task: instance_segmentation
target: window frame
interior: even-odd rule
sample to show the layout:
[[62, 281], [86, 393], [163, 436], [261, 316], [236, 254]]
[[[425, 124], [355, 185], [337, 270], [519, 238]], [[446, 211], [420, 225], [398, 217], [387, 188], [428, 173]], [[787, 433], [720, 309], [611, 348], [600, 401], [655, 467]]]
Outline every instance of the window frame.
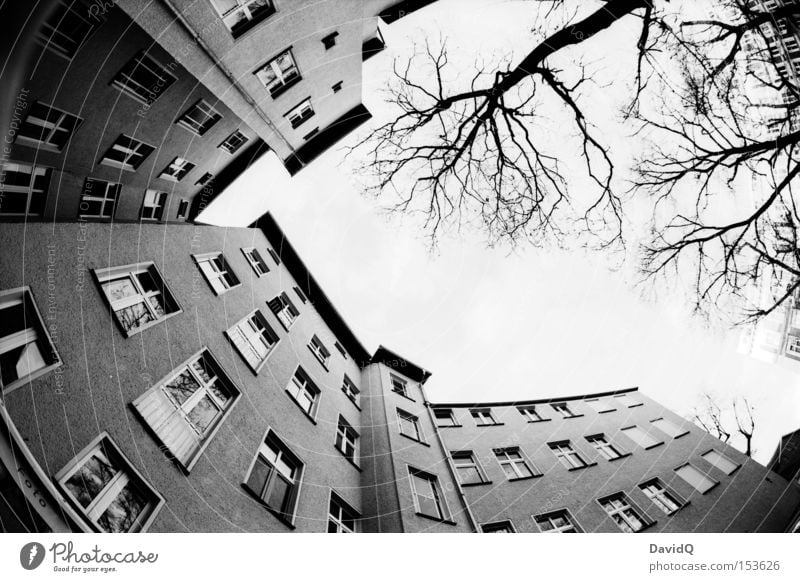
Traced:
[[[583, 469], [597, 464], [595, 463], [590, 463], [573, 444], [571, 440], [563, 440], [561, 441], [549, 442], [547, 445], [563, 466], [570, 471]], [[570, 461], [574, 455], [582, 464], [575, 464]], [[567, 447], [567, 452], [562, 448]]]
[[265, 276], [270, 272], [270, 270], [266, 262], [255, 247], [244, 247], [240, 249], [245, 258], [258, 278]]
[[293, 129], [297, 129], [309, 120], [315, 116], [316, 112], [313, 106], [311, 97], [306, 97], [284, 114], [284, 116]]
[[[5, 386], [0, 378], [0, 395], [5, 395], [57, 369], [63, 365], [63, 361], [51, 337], [48, 329], [42, 316], [30, 286], [24, 286], [0, 291], [0, 306], [12, 307], [19, 301], [24, 307], [26, 324], [33, 324], [24, 329], [7, 336], [0, 337], [0, 349], [4, 353], [19, 346], [15, 344], [30, 338], [32, 332], [34, 336], [31, 341], [27, 341], [24, 345], [35, 343], [46, 344], [37, 348], [46, 365], [34, 371], [30, 372], [22, 378], [18, 378]], [[34, 322], [28, 322], [28, 310], [32, 311]], [[51, 359], [52, 363], [47, 363], [45, 358]], [[43, 354], [42, 346], [47, 348]]]
[[[146, 50], [140, 50], [122, 66], [110, 81], [109, 85], [141, 104], [150, 106], [162, 96], [179, 79]], [[129, 68], [133, 73], [143, 65], [158, 78], [165, 81], [162, 85], [158, 85], [158, 92], [149, 89], [134, 79], [132, 75], [125, 72]], [[126, 80], [133, 82], [140, 88], [150, 93], [150, 99], [144, 97], [138, 93], [129, 84]], [[157, 66], [159, 70], [154, 69], [153, 64]], [[149, 58], [149, 63], [143, 62]]]
[[[720, 482], [712, 478], [706, 473], [701, 470], [691, 462], [686, 462], [674, 469], [674, 473], [684, 482], [698, 493], [704, 495], [717, 487]], [[688, 467], [697, 474], [709, 482], [709, 486], [702, 490], [699, 489], [687, 479], [681, 475], [679, 471], [686, 467]]]
[[[627, 438], [633, 443], [644, 450], [649, 450], [664, 444], [664, 440], [658, 440], [647, 431], [637, 425], [631, 425], [620, 428], [619, 432]], [[632, 437], [631, 434], [637, 434], [652, 441], [648, 445], [643, 444], [638, 440]], [[630, 432], [634, 430], [639, 432]]]
[[[0, 163], [0, 174], [3, 178], [0, 182], [0, 195], [4, 198], [10, 195], [25, 195], [25, 212], [5, 212], [0, 204], [0, 219], [7, 217], [43, 217], [46, 210], [48, 197], [53, 174], [53, 168], [37, 163], [25, 163], [8, 160]], [[20, 186], [8, 184], [5, 177], [10, 167], [17, 173], [24, 173], [23, 169], [28, 170], [29, 179], [26, 186]], [[41, 212], [31, 212], [32, 203], [36, 194], [41, 194]], [[44, 186], [41, 190], [36, 187], [36, 176], [41, 176], [45, 182]]]
[[[437, 475], [416, 468], [410, 465], [407, 465], [409, 479], [415, 513], [420, 516], [437, 521], [453, 523], [451, 515], [447, 501]], [[435, 502], [438, 509], [439, 515], [435, 516], [423, 512], [418, 496], [419, 496], [415, 481], [415, 477], [421, 480], [428, 481], [431, 485], [432, 498]]]
[[[238, 6], [224, 15], [221, 10], [213, 0], [211, 0], [212, 7], [220, 19], [229, 31], [234, 41], [249, 31], [270, 18], [277, 13], [277, 7], [274, 0], [269, 0], [269, 8], [265, 10], [265, 14], [260, 14], [254, 18], [248, 7], [255, 0], [236, 0]], [[235, 31], [226, 21], [227, 18], [240, 12], [245, 15], [246, 22]]]
[[[455, 451], [449, 451], [449, 455], [454, 468], [455, 475], [458, 482], [461, 487], [467, 487], [490, 484], [491, 482], [481, 464], [479, 459], [472, 450], [457, 450]], [[462, 477], [460, 468], [474, 469], [477, 475], [477, 481], [465, 481]], [[459, 464], [458, 460], [467, 460], [468, 464]]]
[[[476, 421], [476, 426], [481, 427], [502, 425], [503, 423], [497, 421], [491, 407], [485, 408], [473, 408], [469, 409], [471, 417]], [[490, 422], [484, 422], [487, 417], [492, 421]]]
[[[732, 475], [740, 469], [742, 465], [741, 463], [737, 463], [732, 459], [713, 447], [699, 456], [704, 460], [704, 461], [719, 471], [728, 476]], [[724, 462], [729, 462], [731, 466], [730, 470], [727, 470], [721, 467], [716, 463], [708, 459], [708, 455], [712, 454], [712, 453], [718, 457]]]
[[[662, 416], [662, 417], [657, 418], [650, 421], [651, 425], [657, 430], [671, 438], [675, 439], [680, 438], [690, 433], [690, 430], [682, 427], [674, 423], [670, 420]], [[659, 427], [656, 423], [662, 421], [676, 430], [673, 434]]]
[[[153, 189], [146, 189], [139, 215], [139, 221], [149, 221], [158, 222], [162, 220], [167, 207], [168, 194], [165, 192]], [[148, 200], [149, 196], [155, 198], [156, 204], [152, 205], [148, 204]], [[145, 216], [145, 211], [150, 210], [151, 216]]]
[[[241, 130], [237, 129], [227, 136], [217, 147], [222, 150], [231, 155], [233, 155], [247, 143], [249, 139]], [[236, 142], [235, 148], [230, 144]]]
[[[608, 461], [614, 461], [631, 455], [629, 453], [625, 452], [609, 439], [605, 433], [595, 433], [597, 434], [587, 435], [584, 438], [601, 457]], [[599, 439], [604, 444], [599, 446], [595, 444]], [[608, 449], [614, 452], [613, 456], [608, 455]]]
[[[148, 143], [122, 133], [111, 144], [100, 159], [98, 163], [105, 166], [125, 171], [134, 172], [155, 152], [156, 148]], [[124, 152], [124, 161], [117, 161], [108, 157], [111, 151], [120, 151]], [[119, 141], [124, 138], [133, 142], [132, 147], [118, 145]], [[131, 163], [131, 159], [139, 159], [135, 163]], [[139, 150], [145, 150], [144, 152]]]
[[555, 402], [550, 404], [552, 409], [557, 412], [562, 419], [566, 419], [575, 418], [583, 416], [583, 415], [575, 412], [569, 405], [568, 401], [561, 401], [559, 402]]
[[[663, 482], [660, 478], [654, 477], [641, 482], [637, 486], [642, 493], [661, 511], [667, 515], [670, 516], [679, 511], [689, 503], [680, 496]], [[667, 498], [678, 506], [674, 509], [669, 510], [664, 506], [668, 505], [664, 501], [659, 498], [663, 496]], [[651, 493], [646, 489], [653, 486], [657, 487], [661, 489], [658, 493]]]
[[[293, 52], [293, 47], [290, 46], [266, 61], [253, 72], [256, 77], [269, 94], [272, 99], [276, 98], [298, 83], [304, 78]], [[276, 78], [272, 81], [280, 80], [280, 83], [275, 85], [271, 88], [264, 80], [260, 73], [269, 67]], [[287, 54], [291, 60], [292, 68], [285, 74], [276, 62]]]
[[[607, 516], [624, 533], [638, 533], [644, 531], [656, 523], [653, 519], [648, 516], [625, 492], [620, 491], [612, 494], [601, 497], [596, 500]], [[641, 527], [634, 529], [629, 517], [625, 513], [626, 510], [633, 512], [637, 520], [641, 523]], [[606, 504], [615, 501], [624, 504], [624, 507], [616, 507], [609, 509]], [[615, 515], [619, 516], [631, 530], [630, 532], [626, 531], [622, 525], [615, 519]]]
[[325, 370], [328, 371], [331, 357], [331, 353], [315, 333], [308, 342], [307, 346], [312, 353]]
[[[419, 417], [400, 408], [396, 408], [396, 414], [398, 425], [399, 434], [416, 442], [423, 444], [427, 444], [424, 433], [421, 426]], [[414, 424], [416, 436], [414, 436], [407, 434], [403, 431], [403, 420]]]
[[[34, 148], [38, 150], [49, 151], [57, 153], [63, 152], [69, 145], [75, 134], [83, 123], [84, 119], [79, 116], [40, 101], [36, 101], [31, 107], [14, 138], [14, 143]], [[74, 125], [68, 136], [64, 145], [60, 146], [49, 141], [56, 133], [60, 125], [70, 119], [75, 119]], [[27, 123], [40, 128], [49, 129], [48, 139], [42, 140], [29, 137], [19, 133]], [[32, 111], [35, 105], [47, 108], [48, 112], [54, 112], [60, 114], [59, 119], [53, 122], [35, 116]], [[32, 120], [39, 122], [35, 124]]]
[[[351, 504], [347, 502], [337, 493], [331, 488], [329, 495], [328, 512], [327, 529], [327, 533], [358, 533], [360, 529], [360, 525], [361, 513], [354, 508]], [[344, 523], [344, 514], [349, 511], [352, 515], [351, 519], [353, 522], [353, 529], [349, 529]], [[332, 512], [332, 506], [337, 505], [339, 510], [338, 515], [334, 516]], [[330, 531], [332, 524], [338, 530], [334, 532]]]
[[[77, 41], [58, 29], [64, 20], [64, 14], [62, 14], [55, 28], [51, 23], [54, 18], [58, 16], [58, 12], [54, 10], [42, 24], [40, 28], [36, 33], [36, 40], [40, 45], [53, 54], [68, 61], [72, 60], [84, 45], [87, 40], [95, 30], [97, 26], [86, 19], [75, 8], [81, 7], [87, 8], [83, 2], [71, 2], [68, 0], [58, 0], [58, 4], [64, 7], [66, 12], [71, 13], [86, 23], [88, 27], [81, 38]], [[53, 43], [53, 38], [58, 34], [67, 38], [75, 45], [74, 50], [70, 51], [59, 45]], [[44, 31], [50, 29], [49, 35]], [[97, 25], [102, 22], [98, 18]]]
[[[285, 292], [281, 292], [271, 300], [267, 302], [268, 307], [287, 333], [296, 322], [300, 315], [299, 311]], [[281, 305], [280, 309], [274, 309], [277, 300]], [[286, 313], [290, 314], [287, 317]]]
[[[272, 427], [269, 427], [259, 442], [256, 452], [248, 467], [242, 487], [251, 494], [257, 502], [282, 522], [294, 530], [295, 521], [306, 467], [304, 460], [291, 449]], [[291, 486], [284, 500], [285, 508], [272, 508], [263, 497], [274, 483], [275, 473], [279, 473], [287, 480], [291, 479]], [[293, 470], [296, 474], [289, 478], [282, 474], [280, 470], [263, 454], [262, 447], [269, 447], [268, 441], [272, 441], [274, 447], [280, 449], [281, 454], [276, 457], [276, 461], [288, 456], [291, 464], [295, 465]], [[260, 493], [253, 490], [249, 482], [260, 456], [269, 467], [270, 471]]]
[[[495, 447], [492, 451], [506, 479], [512, 482], [542, 476], [543, 473], [536, 467], [519, 446]], [[518, 467], [521, 463], [529, 473], [528, 475], [522, 475]], [[511, 478], [506, 470], [506, 466], [511, 467], [516, 476]], [[508, 456], [511, 454], [519, 455], [519, 459], [513, 459]], [[501, 459], [501, 455], [505, 455], [505, 459]]]
[[[242, 359], [254, 374], [258, 375], [266, 363], [270, 356], [275, 350], [280, 342], [280, 338], [270, 325], [267, 319], [260, 310], [255, 309], [232, 326], [223, 332]], [[244, 341], [250, 344], [252, 352], [257, 354], [258, 350], [254, 347], [250, 336], [240, 330], [243, 324], [248, 324], [252, 328], [251, 320], [258, 319], [264, 330], [260, 332], [253, 329], [253, 334], [261, 336], [262, 340], [273, 340], [267, 347], [267, 351], [263, 358], [255, 365], [244, 355], [232, 335], [234, 329], [240, 329], [239, 333]]]
[[[585, 531], [580, 525], [568, 509], [564, 508], [540, 514], [535, 514], [531, 516], [534, 523], [538, 528], [540, 533], [584, 533]], [[552, 525], [552, 519], [556, 517], [560, 517], [566, 520], [569, 525], [556, 527]], [[553, 527], [546, 530], [542, 528], [541, 522], [546, 520]], [[565, 532], [566, 529], [573, 529], [575, 532]]]
[[360, 410], [360, 390], [356, 384], [349, 377], [346, 373], [343, 376], [341, 390], [354, 405]]
[[[140, 419], [160, 444], [159, 449], [166, 453], [182, 470], [186, 474], [190, 473], [242, 397], [242, 392], [233, 381], [230, 375], [206, 346], [205, 346], [190, 357], [135, 399], [131, 404]], [[202, 436], [195, 450], [186, 461], [179, 459], [160, 435], [157, 428], [151, 425], [144, 410], [148, 402], [158, 390], [163, 392], [167, 400], [175, 407], [175, 411], [169, 413], [185, 417], [206, 394], [218, 408], [219, 413], [215, 418], [212, 425]], [[200, 387], [183, 403], [176, 402], [166, 389], [166, 385], [182, 375], [187, 370], [192, 378]], [[211, 381], [205, 381], [192, 366], [202, 360], [209, 361], [217, 374]], [[217, 381], [223, 385], [230, 396], [226, 403], [221, 404], [213, 392], [208, 388]], [[183, 419], [195, 433], [199, 433], [189, 420]]]
[[158, 177], [163, 180], [175, 183], [181, 182], [196, 166], [195, 164], [180, 156], [176, 156], [161, 172]]
[[[112, 493], [118, 493], [129, 483], [133, 482], [140, 492], [144, 490], [145, 496], [150, 498], [142, 512], [144, 514], [133, 523], [135, 527], [128, 531], [142, 533], [147, 531], [165, 504], [165, 499], [136, 468], [111, 437], [107, 431], [103, 431], [74, 456], [53, 476], [53, 480], [61, 493], [73, 509], [94, 532], [104, 532], [98, 521], [98, 517], [92, 517], [92, 513], [108, 507], [116, 498]], [[64, 483], [78, 471], [98, 449], [111, 465], [110, 453], [116, 463], [122, 465], [115, 474], [85, 509]], [[106, 503], [107, 497], [112, 499]]]
[[[78, 216], [82, 218], [105, 219], [113, 219], [117, 208], [123, 184], [98, 178], [87, 176], [84, 181], [79, 202]], [[99, 202], [101, 205], [101, 210], [99, 214], [94, 214], [83, 212], [80, 210], [85, 200], [92, 202]], [[102, 184], [103, 195], [99, 196], [93, 193], [102, 188], [97, 187], [87, 188], [88, 183], [98, 184]], [[112, 209], [109, 215], [104, 214], [108, 203], [112, 203]], [[114, 198], [109, 198], [109, 191], [114, 191]]]
[[[198, 268], [203, 275], [212, 291], [216, 296], [220, 296], [242, 285], [241, 281], [232, 269], [230, 264], [225, 257], [222, 251], [197, 254], [191, 255]], [[215, 280], [224, 280], [228, 286], [221, 290], [217, 290], [209, 275], [200, 264], [207, 263], [211, 265], [215, 275]], [[223, 267], [222, 271], [217, 270], [211, 262], [214, 259], [219, 259]], [[225, 276], [232, 278], [234, 283], [229, 282], [225, 280]]]
[[176, 219], [184, 219], [188, 216], [189, 206], [190, 203], [188, 199], [182, 198], [179, 202], [178, 208], [176, 214]]
[[594, 398], [585, 400], [585, 403], [590, 406], [593, 410], [599, 414], [602, 414], [611, 412], [616, 411], [616, 408], [612, 407], [608, 399], [604, 398]]
[[[337, 424], [336, 435], [334, 445], [337, 450], [351, 463], [355, 466], [359, 468], [360, 450], [360, 434], [347, 420], [343, 415], [339, 414]], [[351, 444], [353, 449], [349, 456], [347, 452], [347, 444]]]
[[[197, 136], [202, 136], [206, 133], [216, 124], [223, 119], [223, 115], [207, 101], [201, 98], [183, 112], [175, 123], [183, 127]], [[191, 115], [198, 112], [206, 118], [205, 123], [198, 123]]]
[[[454, 413], [453, 408], [439, 407], [432, 407], [432, 411], [435, 423], [435, 425], [439, 428], [459, 427], [462, 426], [458, 421]], [[437, 412], [446, 412], [448, 418], [452, 421], [451, 424], [441, 424], [440, 421], [441, 419], [437, 416]]]
[[517, 533], [517, 531], [511, 520], [503, 520], [499, 521], [481, 524], [480, 525], [480, 533]]
[[[285, 391], [292, 400], [312, 423], [316, 424], [316, 417], [319, 410], [322, 393], [320, 389], [310, 376], [301, 366], [297, 366], [286, 387]], [[304, 393], [311, 402], [308, 410], [299, 399], [300, 393]], [[303, 384], [298, 383], [295, 379], [299, 377], [304, 380]]]
[[[182, 308], [178, 302], [175, 295], [169, 288], [168, 284], [155, 263], [151, 261], [114, 267], [96, 268], [91, 270], [98, 285], [100, 294], [108, 308], [112, 317], [123, 334], [128, 338], [163, 322], [183, 312]], [[156, 284], [160, 289], [159, 293], [163, 298], [165, 315], [159, 318], [156, 312], [155, 318], [133, 329], [126, 330], [116, 313], [115, 306], [106, 293], [103, 284], [127, 277], [131, 280], [133, 286], [140, 297], [148, 299], [152, 296], [154, 292], [145, 292], [135, 275], [141, 272], [147, 272], [157, 277]], [[117, 301], [121, 309], [134, 305], [126, 305], [132, 297], [128, 297]], [[151, 316], [155, 314], [149, 301], [142, 301]], [[167, 312], [167, 308], [170, 303], [173, 310]]]
[[537, 405], [521, 405], [516, 407], [522, 416], [525, 417], [527, 422], [532, 423], [542, 422], [552, 420], [549, 418], [543, 417], [539, 412]]

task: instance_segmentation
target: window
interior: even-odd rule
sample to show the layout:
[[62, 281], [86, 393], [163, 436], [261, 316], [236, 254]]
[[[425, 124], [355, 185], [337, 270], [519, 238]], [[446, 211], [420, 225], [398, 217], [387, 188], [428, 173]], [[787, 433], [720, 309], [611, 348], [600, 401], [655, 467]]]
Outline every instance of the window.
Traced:
[[55, 475], [55, 480], [68, 499], [87, 520], [95, 531], [113, 533], [140, 532], [146, 530], [165, 501], [136, 470], [105, 431]]
[[521, 450], [517, 447], [509, 447], [511, 448], [495, 449], [494, 453], [498, 461], [506, 476], [509, 480], [520, 479], [531, 477], [535, 474], [522, 454]]
[[400, 395], [408, 398], [407, 385], [406, 381], [394, 375], [390, 375], [390, 380], [392, 387], [392, 391]]
[[143, 199], [142, 207], [140, 211], [140, 219], [145, 220], [161, 220], [166, 206], [167, 196], [166, 192], [160, 192], [153, 190], [147, 190]]
[[553, 409], [557, 412], [564, 418], [570, 418], [575, 417], [580, 415], [575, 414], [570, 408], [567, 403], [564, 402], [560, 403], [555, 403], [551, 405]]
[[494, 418], [491, 409], [471, 409], [470, 412], [472, 416], [476, 421], [477, 425], [482, 426], [486, 426], [498, 424]]
[[524, 406], [522, 407], [518, 407], [519, 412], [526, 418], [528, 422], [539, 422], [545, 420], [539, 413], [536, 406]]
[[594, 410], [599, 413], [611, 412], [617, 409], [611, 406], [610, 402], [607, 400], [594, 399], [590, 399], [585, 402]]
[[209, 103], [202, 99], [193, 105], [178, 119], [177, 123], [199, 136], [203, 135], [215, 124], [222, 118], [222, 115], [213, 108]]
[[651, 523], [638, 508], [635, 508], [625, 494], [618, 493], [613, 495], [599, 500], [600, 504], [606, 512], [619, 527], [623, 532], [630, 533], [638, 532], [642, 530]]
[[249, 140], [240, 130], [236, 130], [225, 139], [218, 147], [230, 154], [233, 154], [243, 145]]
[[586, 439], [602, 456], [608, 460], [612, 460], [620, 458], [624, 456], [616, 447], [609, 442], [603, 434], [597, 434], [599, 435], [587, 436]]
[[320, 391], [301, 368], [298, 368], [288, 386], [287, 391], [300, 407], [312, 420], [318, 406]]
[[93, 23], [86, 7], [83, 3], [72, 0], [60, 0], [38, 32], [36, 39], [49, 50], [67, 59], [72, 59], [89, 35], [97, 21]]
[[415, 416], [400, 409], [397, 409], [399, 428], [401, 434], [419, 442], [423, 442], [423, 439], [418, 417]]
[[310, 139], [319, 133], [319, 127], [317, 127], [307, 134], [303, 136], [303, 140], [306, 141]]
[[621, 429], [621, 432], [637, 444], [646, 449], [662, 444], [662, 441], [659, 441], [637, 426], [634, 426]]
[[552, 443], [548, 443], [548, 445], [564, 466], [569, 469], [577, 469], [589, 466], [583, 458], [573, 447], [569, 441], [561, 441], [563, 442]]
[[678, 510], [684, 505], [683, 501], [663, 484], [660, 480], [656, 478], [648, 481], [639, 485], [639, 487], [646, 496], [662, 511], [666, 514], [670, 515]]
[[244, 486], [260, 501], [284, 520], [292, 523], [297, 500], [297, 495], [302, 478], [303, 464], [270, 429], [264, 441], [259, 447], [255, 460]]
[[83, 190], [79, 207], [79, 216], [83, 217], [104, 218], [113, 218], [114, 212], [121, 188], [121, 184], [109, 182], [92, 178], [87, 178], [84, 182]]
[[240, 395], [238, 391], [207, 349], [171, 373], [169, 377], [139, 397], [133, 404], [140, 416], [156, 435], [172, 457], [188, 471], [197, 459], [215, 431]]
[[296, 128], [315, 115], [310, 99], [306, 99], [300, 103], [284, 115], [288, 120], [293, 128]]
[[118, 323], [125, 333], [129, 336], [164, 320], [181, 311], [153, 263], [140, 263], [123, 267], [102, 269], [95, 270], [95, 274]]
[[163, 170], [159, 177], [169, 181], [178, 182], [184, 178], [195, 166], [194, 164], [183, 158], [179, 157], [175, 157], [171, 163]]
[[260, 312], [257, 310], [226, 331], [228, 337], [253, 371], [257, 373], [266, 361], [267, 357], [278, 343], [279, 339]]
[[225, 24], [231, 32], [233, 37], [236, 38], [257, 24], [270, 16], [276, 12], [273, 0], [212, 0], [212, 3]]
[[698, 469], [692, 465], [687, 463], [675, 470], [676, 474], [680, 477], [695, 489], [702, 494], [708, 491], [718, 484], [718, 482], [713, 480]]
[[671, 437], [676, 438], [688, 434], [689, 431], [680, 427], [668, 420], [663, 418], [660, 418], [652, 421], [652, 423], [657, 429]]
[[724, 455], [715, 450], [710, 450], [702, 455], [702, 458], [718, 469], [728, 475], [730, 475], [738, 469], [740, 465], [736, 463]]
[[267, 248], [268, 254], [269, 254], [277, 266], [281, 264], [281, 262], [277, 254], [272, 248]]
[[351, 425], [340, 415], [338, 421], [335, 445], [338, 450], [343, 453], [346, 458], [353, 463], [357, 463], [358, 451], [359, 435]]
[[185, 218], [187, 215], [189, 207], [189, 201], [186, 199], [181, 199], [178, 208], [176, 216], [177, 219]]
[[487, 524], [480, 525], [482, 533], [516, 533], [513, 525], [511, 521], [502, 521], [500, 522], [491, 523]]
[[318, 337], [315, 334], [311, 339], [308, 345], [309, 348], [314, 355], [326, 370], [328, 369], [328, 364], [330, 357], [330, 353]]
[[342, 387], [342, 390], [347, 397], [357, 406], [359, 406], [360, 396], [360, 392], [353, 381], [346, 375], [344, 375]]
[[339, 341], [335, 341], [334, 346], [336, 349], [345, 360], [349, 359], [346, 351], [345, 348], [341, 345]]
[[136, 170], [139, 166], [156, 148], [123, 134], [119, 136], [106, 153], [100, 162], [101, 164], [125, 170], [132, 171]]
[[82, 121], [79, 117], [40, 102], [34, 102], [25, 120], [19, 128], [16, 135], [17, 143], [50, 149], [60, 152], [68, 143]]
[[409, 473], [414, 501], [415, 509], [419, 514], [436, 519], [443, 520], [447, 519], [447, 511], [437, 477], [428, 473], [409, 467]]
[[299, 315], [299, 312], [294, 305], [289, 299], [286, 293], [281, 293], [279, 296], [268, 302], [269, 307], [278, 319], [287, 332]]
[[145, 104], [151, 104], [173, 84], [178, 79], [168, 70], [176, 65], [164, 67], [149, 55], [142, 51], [124, 66], [112, 81], [111, 85], [133, 98]]
[[214, 180], [214, 175], [209, 172], [205, 172], [194, 184], [200, 186], [205, 186]]
[[328, 533], [356, 533], [359, 514], [350, 505], [345, 502], [335, 493], [331, 491], [329, 506]]
[[275, 98], [295, 83], [301, 81], [301, 76], [290, 48], [268, 62], [260, 69], [255, 72], [256, 76], [263, 84], [273, 98]]
[[0, 216], [40, 216], [44, 213], [46, 199], [51, 177], [51, 169], [40, 166], [15, 163], [0, 163]]
[[322, 38], [322, 42], [326, 50], [330, 50], [332, 48], [336, 45], [337, 38], [339, 34], [337, 31], [335, 31], [327, 35]]
[[629, 407], [633, 407], [642, 405], [643, 403], [635, 398], [629, 394], [621, 394], [623, 395], [618, 395], [614, 397], [621, 405]]
[[[303, 303], [307, 303], [308, 300], [306, 296], [299, 287], [295, 286], [293, 288], [295, 292], [298, 297]], [[346, 354], [341, 346], [337, 341], [335, 344], [342, 355], [346, 357]]]
[[471, 451], [458, 451], [451, 453], [452, 458], [459, 481], [463, 485], [467, 485], [482, 484], [488, 482], [477, 460]]
[[266, 263], [256, 249], [251, 247], [252, 248], [241, 248], [242, 252], [253, 270], [258, 277], [261, 277], [267, 274], [269, 270]]
[[60, 366], [61, 361], [49, 337], [29, 287], [0, 292], [0, 387], [3, 392], [8, 392]]
[[436, 424], [440, 427], [455, 426], [459, 426], [455, 417], [452, 409], [446, 408], [436, 408], [438, 409], [433, 409], [433, 413], [436, 420]]
[[339, 81], [332, 86], [332, 89], [333, 93], [337, 93], [342, 90], [343, 86], [343, 81]]
[[193, 256], [199, 268], [212, 288], [216, 295], [220, 295], [237, 286], [240, 285], [240, 281], [233, 272], [222, 253], [211, 253]]
[[583, 533], [567, 510], [560, 510], [550, 513], [534, 516], [532, 517], [542, 532], [549, 533]]

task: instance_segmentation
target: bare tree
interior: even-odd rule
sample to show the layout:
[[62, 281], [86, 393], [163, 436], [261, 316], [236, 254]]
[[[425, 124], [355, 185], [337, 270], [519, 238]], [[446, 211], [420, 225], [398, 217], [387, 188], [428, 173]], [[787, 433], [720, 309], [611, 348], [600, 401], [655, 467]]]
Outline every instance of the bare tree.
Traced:
[[754, 408], [746, 397], [731, 399], [729, 404], [720, 405], [716, 397], [710, 393], [705, 393], [700, 396], [698, 404], [691, 413], [690, 419], [707, 432], [727, 444], [741, 443], [740, 447], [747, 456], [751, 457], [754, 452], [752, 442], [755, 426]]

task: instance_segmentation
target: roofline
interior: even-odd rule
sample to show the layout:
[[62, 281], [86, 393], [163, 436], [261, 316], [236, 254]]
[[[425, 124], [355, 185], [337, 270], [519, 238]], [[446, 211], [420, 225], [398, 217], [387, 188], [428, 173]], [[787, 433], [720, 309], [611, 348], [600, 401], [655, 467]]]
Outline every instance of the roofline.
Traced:
[[496, 402], [458, 403], [441, 403], [429, 402], [430, 406], [437, 408], [466, 408], [489, 407], [520, 406], [524, 405], [545, 404], [557, 402], [563, 402], [618, 395], [638, 391], [638, 387], [632, 387], [623, 389], [579, 395], [563, 397], [555, 397], [531, 400], [527, 400]]
[[289, 271], [296, 283], [308, 298], [316, 310], [346, 350], [361, 368], [371, 361], [370, 354], [351, 329], [306, 266], [271, 213], [267, 212], [254, 222], [250, 227], [260, 229], [263, 233]]
[[371, 364], [378, 363], [382, 363], [390, 368], [399, 372], [417, 382], [424, 384], [430, 377], [432, 373], [400, 356], [395, 352], [382, 345], [380, 345], [373, 355], [370, 361]]

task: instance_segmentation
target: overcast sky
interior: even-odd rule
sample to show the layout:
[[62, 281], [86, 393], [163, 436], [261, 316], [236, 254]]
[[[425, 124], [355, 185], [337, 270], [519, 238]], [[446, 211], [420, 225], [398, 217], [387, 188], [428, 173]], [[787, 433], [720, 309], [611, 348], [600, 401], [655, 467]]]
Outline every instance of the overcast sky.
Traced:
[[[723, 399], [746, 394], [757, 408], [756, 459], [765, 463], [782, 435], [800, 426], [800, 378], [788, 367], [764, 363], [736, 352], [738, 334], [720, 325], [709, 327], [691, 318], [679, 288], [660, 288], [655, 295], [632, 286], [636, 279], [630, 268], [612, 272], [597, 255], [553, 250], [486, 248], [477, 232], [450, 233], [433, 254], [414, 220], [386, 216], [379, 202], [363, 196], [338, 146], [291, 179], [273, 156], [265, 156], [207, 209], [200, 220], [219, 225], [246, 226], [264, 212], [271, 211], [319, 283], [368, 350], [384, 345], [433, 373], [426, 387], [432, 401], [512, 400], [587, 393], [635, 386], [680, 414], [688, 414], [700, 393], [713, 392]], [[378, 122], [391, 114], [378, 91], [385, 86], [393, 56], [408, 54], [415, 39], [442, 31], [454, 51], [466, 54], [524, 54], [532, 41], [531, 2], [498, 0], [443, 0], [393, 25], [386, 33], [388, 49], [365, 64], [364, 101]], [[636, 35], [633, 26], [598, 37], [589, 54], [606, 54], [609, 75], [626, 69], [625, 34]], [[602, 92], [609, 113], [599, 118], [614, 123], [614, 86]], [[614, 148], [632, 147], [621, 133]]]

